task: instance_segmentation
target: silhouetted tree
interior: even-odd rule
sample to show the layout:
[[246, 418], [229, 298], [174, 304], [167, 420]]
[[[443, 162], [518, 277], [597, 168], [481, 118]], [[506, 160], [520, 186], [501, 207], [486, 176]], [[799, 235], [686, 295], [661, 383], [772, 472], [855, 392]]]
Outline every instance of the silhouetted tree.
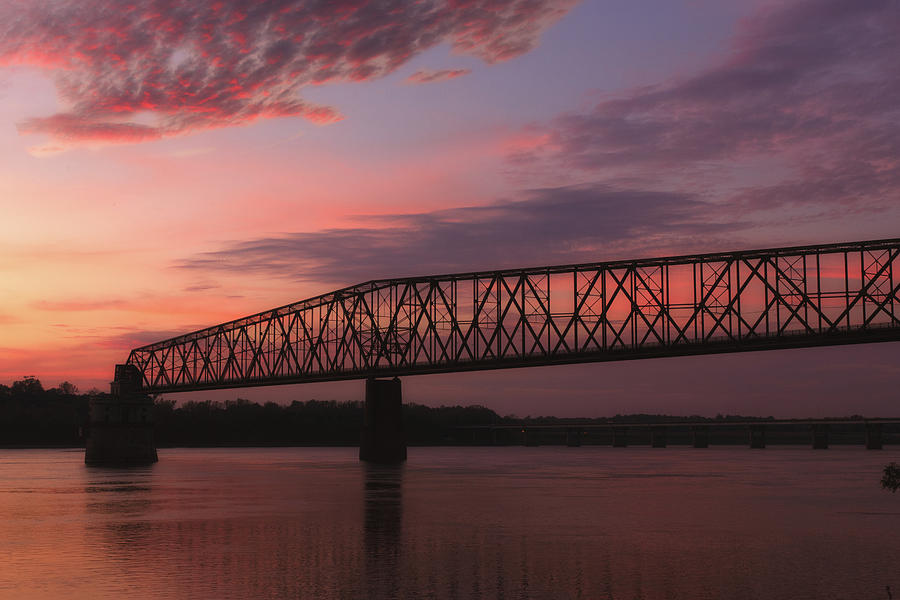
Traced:
[[40, 394], [44, 391], [41, 382], [33, 376], [24, 376], [22, 380], [14, 381], [12, 385], [11, 390], [13, 395], [36, 395]]
[[0, 385], [0, 444], [16, 446], [20, 445], [75, 446], [82, 444], [83, 436], [88, 418], [88, 397], [71, 393], [65, 393], [61, 390], [75, 391], [74, 386], [62, 384], [60, 388], [45, 390], [38, 379], [32, 376], [27, 376], [8, 387]]
[[892, 462], [884, 467], [881, 483], [882, 487], [895, 493], [900, 487], [900, 466], [896, 463]]
[[77, 386], [67, 381], [64, 381], [59, 384], [57, 388], [54, 388], [50, 391], [55, 391], [60, 394], [65, 395], [74, 395], [78, 393], [78, 389]]

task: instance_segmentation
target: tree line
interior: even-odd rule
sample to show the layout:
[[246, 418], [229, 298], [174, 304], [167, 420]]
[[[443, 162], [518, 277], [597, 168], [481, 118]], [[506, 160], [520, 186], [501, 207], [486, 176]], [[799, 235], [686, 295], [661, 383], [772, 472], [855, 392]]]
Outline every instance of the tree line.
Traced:
[[25, 377], [7, 386], [0, 383], [0, 446], [82, 446], [88, 420], [89, 394], [79, 394], [76, 386], [68, 382], [63, 382], [56, 387], [45, 389], [36, 377]]
[[[155, 438], [159, 446], [276, 445], [354, 445], [359, 443], [363, 417], [363, 403], [359, 401], [296, 401], [285, 405], [272, 402], [259, 404], [241, 398], [223, 402], [204, 400], [176, 403], [172, 400], [158, 397], [155, 401]], [[45, 389], [39, 380], [33, 377], [26, 377], [8, 386], [0, 384], [0, 447], [32, 446], [43, 447], [83, 445], [89, 430], [89, 404], [91, 397], [109, 395], [95, 390], [81, 394], [72, 383], [64, 382], [53, 388]], [[435, 408], [408, 403], [403, 408], [408, 440], [410, 444], [435, 444], [454, 443], [454, 432], [460, 426], [501, 424], [506, 421], [492, 410], [479, 406], [443, 406]]]
[[[155, 436], [159, 446], [276, 445], [353, 445], [359, 442], [363, 416], [363, 403], [359, 401], [295, 401], [285, 405], [272, 402], [259, 404], [241, 398], [222, 402], [203, 400], [176, 403], [172, 400], [157, 398], [155, 402]], [[82, 446], [89, 428], [89, 401], [92, 396], [109, 396], [97, 390], [81, 393], [68, 381], [47, 390], [35, 377], [25, 377], [9, 386], [0, 384], [0, 446]], [[768, 421], [774, 417], [749, 417], [737, 415], [718, 415], [714, 418], [652, 414], [625, 414], [592, 419], [545, 416], [501, 416], [492, 410], [481, 406], [447, 406], [435, 407], [407, 403], [403, 406], [406, 434], [410, 444], [439, 444], [472, 443], [474, 437], [458, 428], [467, 426], [510, 425], [514, 426], [625, 423]]]

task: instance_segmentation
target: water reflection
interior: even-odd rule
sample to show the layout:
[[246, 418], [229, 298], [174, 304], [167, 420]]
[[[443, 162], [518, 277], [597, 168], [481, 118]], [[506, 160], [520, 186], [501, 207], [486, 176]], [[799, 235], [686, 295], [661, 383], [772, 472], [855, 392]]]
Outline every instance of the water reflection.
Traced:
[[[135, 558], [146, 555], [147, 549], [153, 547], [156, 541], [153, 529], [147, 519], [159, 508], [153, 501], [153, 482], [151, 469], [146, 467], [128, 469], [90, 468], [86, 469], [88, 479], [84, 486], [85, 513], [89, 519], [85, 534], [89, 545], [101, 551], [103, 556], [95, 567], [117, 564], [117, 569], [147, 579], [143, 585], [149, 584], [151, 580], [144, 563]], [[120, 589], [125, 592], [128, 588], [127, 583]]]
[[[106, 472], [96, 469], [91, 469], [90, 478], [84, 487], [85, 503], [85, 509], [88, 514], [131, 516], [137, 518], [152, 511], [152, 488], [150, 484], [150, 473], [144, 470], [129, 472], [118, 471]], [[131, 475], [131, 478], [123, 478], [123, 475]]]
[[415, 461], [401, 467], [361, 466], [350, 449], [233, 449], [170, 451], [151, 471], [87, 470], [74, 460], [60, 465], [58, 453], [35, 454], [34, 461], [0, 464], [0, 598], [309, 598], [313, 599], [480, 598], [770, 599], [884, 597], [886, 584], [900, 589], [895, 567], [900, 558], [896, 499], [876, 486], [882, 458], [860, 453], [805, 454], [732, 452], [607, 453], [592, 449], [526, 450], [417, 449]]
[[386, 598], [393, 598], [399, 595], [400, 565], [403, 558], [403, 485], [404, 465], [378, 465], [364, 464], [363, 504], [363, 548], [365, 563], [365, 574], [366, 586], [373, 597]]

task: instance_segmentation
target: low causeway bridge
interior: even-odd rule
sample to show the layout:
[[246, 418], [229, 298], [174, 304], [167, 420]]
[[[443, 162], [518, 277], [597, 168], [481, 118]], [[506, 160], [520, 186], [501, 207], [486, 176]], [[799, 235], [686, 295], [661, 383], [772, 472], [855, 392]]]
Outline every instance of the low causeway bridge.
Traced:
[[713, 444], [731, 444], [747, 442], [750, 448], [765, 448], [767, 443], [796, 444], [805, 438], [814, 449], [828, 449], [831, 440], [840, 444], [861, 443], [868, 449], [882, 449], [886, 437], [895, 443], [900, 439], [900, 419], [892, 418], [769, 419], [740, 420], [734, 419], [692, 421], [680, 419], [663, 422], [627, 422], [618, 420], [602, 423], [564, 419], [555, 424], [501, 424], [460, 426], [456, 428], [463, 441], [476, 445], [513, 445], [536, 446], [547, 443], [580, 446], [584, 444], [624, 447], [634, 444], [662, 448], [668, 445], [690, 445], [696, 448], [706, 448]]
[[360, 456], [363, 460], [392, 461], [405, 459], [406, 449], [400, 418], [401, 392], [399, 377], [410, 375], [890, 341], [900, 340], [900, 239], [880, 240], [425, 276], [370, 281], [134, 349], [124, 365], [117, 365], [112, 400], [100, 401], [92, 409], [92, 431], [86, 454], [87, 463], [155, 461], [152, 439], [152, 405], [148, 394], [351, 379], [366, 379], [366, 413]]

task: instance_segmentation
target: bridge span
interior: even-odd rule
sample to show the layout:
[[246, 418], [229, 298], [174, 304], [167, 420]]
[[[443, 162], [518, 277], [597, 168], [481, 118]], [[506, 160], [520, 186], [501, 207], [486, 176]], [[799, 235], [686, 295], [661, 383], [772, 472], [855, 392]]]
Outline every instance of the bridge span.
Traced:
[[288, 305], [134, 349], [116, 380], [133, 392], [143, 394], [367, 378], [367, 396], [392, 398], [399, 416], [400, 385], [378, 379], [418, 374], [451, 372], [900, 340], [900, 239], [880, 240], [451, 274], [368, 281]]
[[141, 372], [141, 387], [148, 392], [167, 392], [559, 364], [893, 340], [900, 339], [900, 303], [898, 299], [900, 239], [479, 272], [371, 281], [132, 350], [127, 362]]

